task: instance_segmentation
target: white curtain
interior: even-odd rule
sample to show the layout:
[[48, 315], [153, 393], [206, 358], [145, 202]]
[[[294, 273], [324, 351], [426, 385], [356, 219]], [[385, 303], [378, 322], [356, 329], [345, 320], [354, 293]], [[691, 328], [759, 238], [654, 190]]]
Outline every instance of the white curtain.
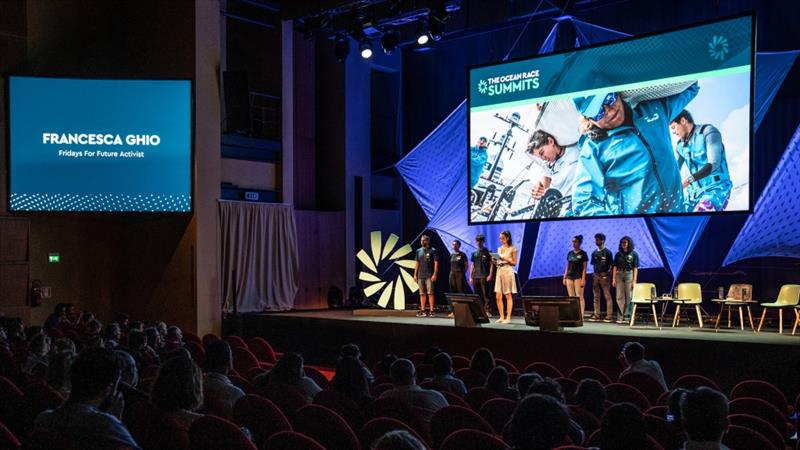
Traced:
[[286, 310], [292, 308], [298, 288], [298, 255], [296, 241], [296, 228], [293, 208], [289, 205], [219, 201], [222, 282], [224, 309], [229, 312], [235, 310], [241, 313], [269, 310]]

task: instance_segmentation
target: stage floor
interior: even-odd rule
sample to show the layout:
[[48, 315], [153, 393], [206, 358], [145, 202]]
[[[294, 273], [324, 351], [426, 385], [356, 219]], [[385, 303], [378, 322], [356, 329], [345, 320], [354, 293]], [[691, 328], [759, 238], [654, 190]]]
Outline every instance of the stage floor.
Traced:
[[[585, 321], [582, 327], [563, 328], [562, 331], [546, 334], [583, 335], [598, 335], [624, 337], [715, 341], [731, 343], [740, 342], [774, 345], [800, 345], [800, 334], [791, 336], [791, 326], [785, 327], [783, 336], [773, 329], [763, 329], [761, 333], [755, 333], [749, 329], [747, 322], [744, 330], [738, 329], [738, 321], [734, 320], [733, 328], [728, 329], [726, 320], [717, 332], [713, 327], [714, 323], [704, 323], [704, 328], [700, 328], [693, 322], [691, 326], [684, 324], [675, 328], [671, 327], [671, 318], [665, 317], [668, 327], [656, 328], [651, 322], [641, 322], [632, 327], [611, 323]], [[417, 326], [424, 325], [435, 327], [454, 327], [454, 319], [441, 314], [434, 318], [416, 318], [413, 311], [345, 310], [321, 310], [319, 311], [306, 311], [270, 313], [264, 315], [313, 319], [327, 321], [350, 321], [362, 323], [380, 323]], [[495, 324], [496, 315], [489, 324], [481, 324], [481, 329], [515, 332], [541, 333], [537, 327], [526, 326], [522, 317], [514, 316], [510, 324]]]

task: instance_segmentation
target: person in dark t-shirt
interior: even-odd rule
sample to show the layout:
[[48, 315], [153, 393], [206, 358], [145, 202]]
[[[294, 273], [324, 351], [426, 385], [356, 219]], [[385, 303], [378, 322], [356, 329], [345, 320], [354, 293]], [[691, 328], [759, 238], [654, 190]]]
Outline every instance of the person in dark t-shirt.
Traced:
[[[460, 250], [461, 242], [455, 239], [452, 243], [452, 250], [450, 260], [449, 291], [455, 293], [466, 293], [468, 292], [466, 279], [467, 257], [465, 253]], [[450, 312], [449, 317], [452, 317], [454, 313]]]
[[488, 292], [487, 283], [491, 282], [494, 272], [494, 265], [491, 263], [492, 259], [491, 252], [484, 246], [486, 237], [482, 234], [478, 234], [475, 239], [477, 250], [472, 253], [470, 260], [470, 281], [473, 286], [474, 292], [478, 294], [488, 316], [491, 317], [490, 299]]
[[430, 317], [435, 317], [434, 308], [434, 289], [438, 271], [438, 256], [435, 248], [430, 246], [430, 238], [426, 235], [422, 235], [420, 242], [421, 246], [416, 252], [414, 278], [419, 287], [420, 293], [420, 310], [417, 315], [419, 317], [427, 317], [425, 310], [426, 300], [429, 305]]
[[624, 324], [628, 322], [629, 316], [628, 308], [631, 304], [633, 287], [637, 281], [638, 273], [639, 259], [638, 255], [634, 250], [634, 243], [630, 237], [626, 236], [620, 240], [619, 249], [614, 258], [614, 266], [612, 272], [612, 286], [616, 288], [616, 297], [619, 313], [617, 323]]
[[585, 307], [584, 302], [584, 292], [586, 272], [588, 260], [588, 255], [581, 248], [583, 237], [581, 234], [573, 237], [572, 241], [573, 249], [567, 254], [567, 264], [563, 279], [563, 283], [567, 288], [569, 297], [578, 297], [582, 318]]
[[611, 269], [613, 265], [613, 254], [605, 246], [606, 236], [602, 233], [596, 233], [595, 238], [597, 249], [591, 254], [591, 263], [593, 267], [592, 283], [594, 310], [592, 315], [589, 320], [595, 322], [600, 320], [601, 314], [601, 305], [602, 295], [605, 295], [606, 305], [606, 312], [604, 322], [613, 322], [613, 303], [610, 291], [611, 277]]

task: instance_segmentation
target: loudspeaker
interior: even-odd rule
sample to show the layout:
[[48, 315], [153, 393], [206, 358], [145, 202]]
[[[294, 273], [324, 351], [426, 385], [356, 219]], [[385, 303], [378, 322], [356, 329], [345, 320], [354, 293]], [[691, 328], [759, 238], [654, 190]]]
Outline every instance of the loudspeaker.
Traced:
[[250, 117], [249, 94], [249, 83], [247, 71], [225, 71], [223, 74], [223, 88], [225, 103], [225, 113], [224, 128], [226, 132], [235, 133], [242, 133], [249, 134], [251, 126]]

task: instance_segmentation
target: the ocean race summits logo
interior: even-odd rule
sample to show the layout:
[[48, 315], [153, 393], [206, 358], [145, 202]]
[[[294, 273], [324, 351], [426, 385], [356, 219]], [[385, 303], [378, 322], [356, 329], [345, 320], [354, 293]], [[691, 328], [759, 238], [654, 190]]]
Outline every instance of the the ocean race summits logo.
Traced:
[[491, 96], [528, 91], [538, 89], [539, 85], [539, 69], [529, 71], [478, 80], [477, 89], [480, 94]]
[[729, 51], [728, 39], [723, 36], [715, 35], [712, 39], [708, 44], [708, 49], [709, 55], [712, 59], [721, 61], [724, 60]]

